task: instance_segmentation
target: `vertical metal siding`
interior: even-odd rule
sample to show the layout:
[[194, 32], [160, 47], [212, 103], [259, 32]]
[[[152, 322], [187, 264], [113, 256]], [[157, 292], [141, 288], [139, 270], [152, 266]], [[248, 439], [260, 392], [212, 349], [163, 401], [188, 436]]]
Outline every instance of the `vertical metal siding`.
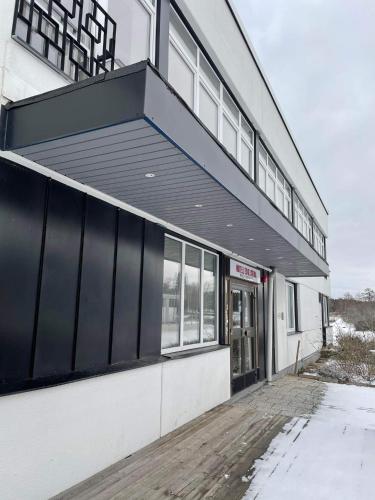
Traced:
[[110, 366], [136, 360], [140, 357], [160, 356], [161, 334], [162, 286], [164, 247], [164, 230], [159, 226], [24, 168], [5, 161], [0, 161], [0, 393], [6, 393], [25, 388], [44, 385], [109, 371]]
[[0, 171], [0, 380], [11, 381], [29, 377], [30, 361], [32, 350], [35, 314], [36, 310], [43, 227], [44, 223], [45, 194], [47, 179], [43, 177], [13, 166], [0, 162]]
[[85, 229], [83, 246], [78, 323], [75, 368], [80, 371], [90, 370], [95, 367], [101, 368], [107, 365], [111, 317], [111, 309], [115, 240], [116, 216], [116, 208], [94, 198], [88, 197], [86, 206]]
[[156, 356], [160, 355], [161, 337], [162, 303], [163, 266], [164, 252], [164, 228], [145, 220], [144, 244], [142, 276], [141, 309], [140, 339], [139, 350], [139, 357], [152, 356]]
[[142, 255], [143, 247], [143, 220], [132, 214], [120, 211], [119, 216], [115, 290], [112, 345], [111, 362], [115, 363], [137, 359], [138, 355], [139, 313], [140, 301]]
[[83, 194], [73, 190], [57, 182], [51, 181], [50, 187], [41, 285], [34, 366], [34, 376], [47, 376], [66, 373], [70, 371], [71, 363], [71, 356], [74, 339], [76, 304], [76, 299], [80, 253], [82, 213], [84, 205]]

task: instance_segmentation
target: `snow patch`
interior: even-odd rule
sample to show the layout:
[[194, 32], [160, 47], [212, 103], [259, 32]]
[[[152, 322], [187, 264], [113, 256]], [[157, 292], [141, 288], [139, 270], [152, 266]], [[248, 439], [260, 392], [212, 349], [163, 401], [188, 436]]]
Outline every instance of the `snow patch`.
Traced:
[[373, 472], [375, 468], [375, 392], [374, 388], [332, 384], [325, 384], [327, 388], [326, 394], [316, 413], [309, 418], [294, 418], [284, 427], [282, 432], [273, 440], [265, 454], [255, 462], [251, 479], [251, 484], [243, 500], [289, 500], [293, 498], [300, 498], [304, 500], [325, 500], [330, 499], [351, 500], [356, 499], [369, 500], [374, 498], [374, 487]]

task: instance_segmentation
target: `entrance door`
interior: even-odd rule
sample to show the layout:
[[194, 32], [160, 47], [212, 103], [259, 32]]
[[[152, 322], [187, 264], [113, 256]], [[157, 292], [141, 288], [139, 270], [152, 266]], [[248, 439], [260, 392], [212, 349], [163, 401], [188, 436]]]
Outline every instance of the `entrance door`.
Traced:
[[231, 358], [232, 374], [232, 389], [233, 393], [243, 389], [248, 386], [257, 381], [258, 355], [257, 336], [256, 313], [256, 287], [243, 285], [232, 284], [231, 288], [230, 321]]

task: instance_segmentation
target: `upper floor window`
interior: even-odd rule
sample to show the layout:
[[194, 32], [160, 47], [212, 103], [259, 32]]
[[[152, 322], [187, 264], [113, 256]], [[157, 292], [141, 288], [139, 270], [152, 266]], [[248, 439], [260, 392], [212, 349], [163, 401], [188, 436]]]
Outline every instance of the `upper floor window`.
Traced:
[[162, 351], [167, 352], [214, 344], [218, 342], [218, 255], [196, 246], [168, 236], [165, 241], [162, 319]]
[[262, 144], [259, 144], [259, 170], [258, 185], [277, 206], [282, 213], [290, 220], [292, 219], [291, 202], [291, 188], [289, 184], [278, 167], [277, 166]]
[[325, 242], [325, 238], [322, 232], [317, 226], [314, 222], [313, 229], [314, 237], [314, 241], [313, 243], [314, 247], [317, 251], [321, 257], [326, 258]]
[[296, 286], [294, 283], [286, 282], [286, 291], [287, 315], [286, 313], [287, 319], [287, 328], [288, 332], [294, 332], [296, 329], [297, 318], [296, 303]]
[[312, 218], [300, 200], [297, 195], [295, 195], [294, 202], [294, 220], [295, 226], [304, 237], [311, 243], [313, 243], [312, 238]]
[[199, 117], [212, 134], [222, 143], [227, 150], [239, 163], [251, 178], [254, 178], [254, 134], [253, 130], [239, 110], [229, 93], [187, 29], [173, 9], [171, 9], [170, 20], [169, 69], [168, 77], [170, 82], [189, 106]]
[[154, 63], [155, 57], [156, 8], [156, 0], [128, 0], [124, 1], [114, 0], [108, 0], [108, 12], [117, 25], [116, 42], [116, 62], [117, 66], [129, 65], [144, 60], [149, 59]]

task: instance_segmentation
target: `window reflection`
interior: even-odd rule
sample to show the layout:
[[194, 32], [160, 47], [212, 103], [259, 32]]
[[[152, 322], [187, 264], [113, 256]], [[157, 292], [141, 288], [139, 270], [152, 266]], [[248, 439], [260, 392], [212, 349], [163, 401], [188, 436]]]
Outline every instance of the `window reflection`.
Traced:
[[217, 296], [218, 288], [217, 263], [218, 256], [202, 249], [170, 237], [165, 238], [165, 249], [163, 287], [162, 327], [162, 349], [170, 349], [201, 345], [205, 343], [217, 341]]
[[241, 318], [242, 312], [242, 308], [241, 291], [236, 289], [234, 289], [232, 295], [233, 306], [232, 307], [232, 322], [233, 328], [240, 328], [242, 325]]
[[204, 260], [203, 292], [203, 341], [206, 342], [215, 340], [216, 322], [216, 257], [211, 254], [205, 253]]
[[180, 342], [180, 318], [181, 296], [181, 271], [182, 249], [182, 244], [178, 241], [166, 238], [165, 243], [164, 273], [163, 282], [163, 297], [162, 320], [162, 348], [167, 348], [179, 346]]
[[185, 278], [184, 301], [184, 345], [189, 344], [194, 344], [200, 342], [200, 278], [201, 256], [201, 251], [194, 247], [188, 245], [186, 246], [185, 267]]

